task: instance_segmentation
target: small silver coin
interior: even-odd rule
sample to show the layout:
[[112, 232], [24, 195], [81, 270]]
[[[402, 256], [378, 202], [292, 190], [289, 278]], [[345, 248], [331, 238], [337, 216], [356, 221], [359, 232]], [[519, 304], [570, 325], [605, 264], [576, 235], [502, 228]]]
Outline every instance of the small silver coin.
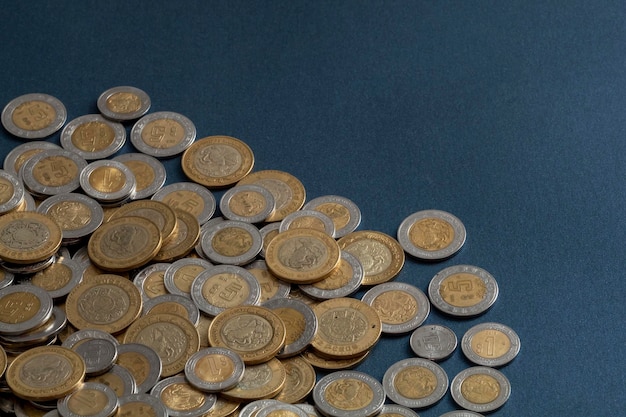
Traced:
[[79, 330], [73, 333], [63, 341], [62, 346], [73, 350], [76, 347], [82, 343], [88, 340], [95, 339], [104, 339], [114, 344], [120, 344], [115, 337], [108, 333], [100, 330], [94, 329], [82, 329], [84, 330]]
[[385, 404], [381, 412], [377, 417], [419, 417], [419, 415], [409, 408], [399, 405], [389, 404]]
[[130, 411], [140, 410], [142, 414], [136, 417], [142, 417], [146, 416], [155, 417], [168, 417], [166, 408], [159, 399], [149, 394], [140, 393], [119, 397], [119, 408], [121, 412], [121, 416], [131, 415], [130, 412], [126, 415], [124, 410], [132, 410]]
[[453, 400], [461, 407], [468, 410], [478, 412], [491, 412], [503, 406], [511, 395], [511, 385], [509, 381], [503, 373], [493, 368], [480, 366], [476, 366], [464, 370], [457, 374], [452, 381], [450, 389]]
[[336, 195], [327, 195], [315, 198], [303, 205], [302, 210], [314, 210], [322, 212], [331, 218], [335, 226], [335, 238], [340, 238], [356, 230], [361, 222], [361, 212], [357, 205], [348, 198]]
[[280, 402], [277, 404], [272, 404], [262, 408], [255, 414], [255, 417], [285, 416], [294, 417], [309, 417], [307, 413], [303, 410], [295, 405]]
[[263, 303], [262, 306], [274, 311], [285, 322], [293, 320], [297, 325], [292, 327], [296, 330], [296, 334], [290, 334], [290, 326], [287, 326], [287, 340], [292, 341], [286, 344], [276, 356], [277, 358], [282, 359], [294, 356], [303, 352], [310, 344], [317, 332], [318, 328], [318, 321], [317, 317], [310, 306], [300, 300], [288, 298], [277, 298]]
[[175, 294], [190, 298], [192, 297], [190, 293], [193, 280], [202, 272], [214, 266], [213, 264], [201, 258], [183, 258], [173, 262], [166, 270], [164, 276], [164, 283], [165, 287], [170, 294]]
[[19, 145], [11, 149], [4, 159], [3, 165], [3, 169], [19, 178], [20, 167], [32, 156], [47, 149], [61, 149], [61, 147], [53, 143], [45, 141], [30, 141]]
[[132, 369], [128, 369], [134, 377], [136, 384], [136, 391], [139, 393], [145, 393], [151, 390], [156, 383], [160, 380], [162, 369], [162, 360], [154, 349], [146, 345], [135, 343], [124, 343], [117, 346], [118, 356], [118, 365], [123, 366], [128, 362], [137, 363], [141, 363], [141, 373], [137, 375], [133, 375]]
[[7, 213], [17, 208], [24, 200], [25, 191], [23, 185], [16, 175], [14, 175], [4, 170], [0, 170], [0, 215]]
[[353, 255], [346, 251], [342, 251], [340, 257], [340, 265], [326, 278], [313, 284], [299, 285], [299, 289], [310, 297], [320, 300], [324, 300], [333, 298], [346, 297], [352, 294], [360, 288], [364, 275], [364, 270], [359, 260]]
[[54, 306], [51, 317], [47, 321], [47, 322], [33, 330], [23, 334], [10, 336], [6, 335], [0, 336], [0, 341], [5, 345], [12, 345], [17, 348], [17, 345], [26, 345], [48, 340], [50, 338], [55, 336], [63, 330], [67, 324], [67, 320], [65, 312], [60, 307]]
[[[165, 406], [169, 417], [199, 417], [210, 411], [217, 399], [215, 394], [205, 393], [193, 387], [185, 378], [185, 376], [180, 375], [166, 378], [157, 383], [149, 393], [162, 401]], [[169, 393], [171, 390], [184, 392], [188, 395], [193, 392], [197, 395], [202, 395], [204, 400], [196, 402], [195, 407], [189, 407], [184, 409], [169, 407], [170, 401], [164, 401], [163, 395], [170, 395]]]
[[424, 408], [432, 405], [439, 401], [446, 394], [448, 387], [448, 378], [446, 373], [441, 366], [432, 361], [421, 358], [407, 358], [399, 361], [390, 366], [383, 376], [383, 384], [387, 397], [396, 404], [411, 408]]
[[[36, 196], [45, 198], [54, 195], [64, 193], [71, 193], [80, 187], [80, 174], [88, 164], [86, 160], [77, 154], [73, 152], [62, 149], [49, 149], [32, 156], [29, 160], [24, 163], [20, 169], [20, 175], [27, 190]], [[45, 179], [43, 183], [40, 178]]]
[[220, 200], [220, 210], [223, 216], [228, 219], [241, 221], [249, 223], [257, 223], [262, 222], [270, 216], [274, 212], [275, 206], [275, 202], [273, 194], [265, 188], [258, 185], [250, 184], [248, 185], [240, 185], [230, 188], [225, 192]]
[[428, 293], [431, 303], [442, 312], [456, 317], [472, 317], [483, 313], [489, 309], [497, 299], [499, 291], [498, 285], [494, 277], [484, 269], [470, 265], [457, 265], [443, 269], [432, 278], [428, 288]]
[[89, 339], [79, 344], [72, 349], [82, 357], [85, 363], [85, 372], [87, 376], [99, 375], [109, 370], [114, 364], [118, 354], [117, 349], [117, 343], [114, 343], [106, 339]]
[[76, 153], [87, 160], [94, 160], [106, 158], [114, 154], [124, 146], [126, 139], [126, 131], [123, 125], [106, 119], [98, 114], [88, 114], [76, 118], [67, 123], [61, 132], [60, 140], [61, 146], [65, 149]]
[[407, 253], [425, 261], [440, 261], [449, 258], [458, 252], [464, 244], [466, 239], [466, 230], [463, 224], [456, 216], [441, 210], [423, 210], [410, 215], [402, 221], [397, 232], [398, 242]]
[[8, 103], [4, 108], [0, 117], [3, 125], [7, 131], [15, 136], [26, 139], [37, 139], [46, 137], [51, 135], [60, 129], [66, 121], [67, 116], [67, 112], [65, 107], [60, 100], [50, 95], [41, 93], [32, 93], [23, 95], [15, 98]]
[[95, 199], [80, 193], [63, 193], [49, 197], [40, 203], [36, 210], [40, 213], [50, 215], [58, 223], [62, 230], [63, 242], [76, 242], [80, 239], [88, 236], [96, 230], [102, 223], [104, 219], [104, 212], [101, 206]]
[[499, 367], [508, 364], [516, 357], [520, 350], [520, 339], [516, 332], [508, 326], [498, 323], [489, 322], [476, 325], [469, 329], [464, 335], [462, 339], [461, 346], [463, 352], [467, 359], [480, 366]]
[[261, 287], [261, 293], [260, 302], [262, 303], [274, 299], [287, 298], [291, 290], [291, 286], [290, 284], [280, 280], [270, 272], [265, 261], [261, 260], [256, 260], [245, 266], [245, 268], [255, 276]]
[[151, 156], [140, 153], [125, 153], [112, 158], [113, 161], [121, 162], [129, 168], [134, 174], [136, 181], [136, 185], [135, 192], [131, 199], [135, 200], [149, 198], [162, 188], [167, 178], [167, 172], [162, 162]]
[[261, 235], [257, 227], [249, 223], [233, 220], [225, 220], [218, 223], [202, 232], [200, 238], [202, 251], [207, 258], [214, 263], [234, 265], [245, 265], [254, 259], [258, 254], [262, 247], [262, 240]]
[[186, 312], [186, 318], [195, 326], [198, 324], [200, 315], [198, 307], [193, 303], [191, 299], [182, 295], [174, 294], [163, 294], [150, 299], [144, 302], [143, 307], [143, 315], [149, 314], [151, 310], [161, 304], [166, 303], [169, 305], [176, 305], [182, 307]]
[[215, 212], [217, 203], [215, 197], [212, 192], [205, 187], [195, 183], [189, 182], [177, 182], [165, 186], [158, 190], [150, 199], [158, 201], [168, 204], [170, 207], [183, 210], [195, 215], [201, 225], [203, 225], [209, 221]]
[[135, 87], [129, 86], [117, 86], [104, 91], [99, 97], [97, 101], [97, 106], [102, 115], [109, 119], [119, 121], [128, 121], [137, 119], [147, 113], [151, 106], [151, 102], [150, 98], [146, 92]]
[[192, 121], [181, 114], [169, 111], [162, 111], [148, 114], [144, 116], [136, 122], [131, 130], [130, 139], [135, 148], [141, 152], [157, 158], [166, 158], [175, 156], [185, 151], [194, 141], [196, 137], [196, 128]]
[[89, 196], [102, 203], [114, 203], [127, 200], [134, 194], [136, 186], [136, 180], [132, 171], [123, 163], [111, 160], [98, 160], [88, 164], [82, 171], [79, 178], [81, 188]]
[[[87, 415], [91, 417], [110, 417], [116, 413], [119, 405], [117, 396], [112, 388], [102, 383], [90, 382], [85, 382], [75, 391], [61, 399], [57, 401], [57, 410], [62, 417], [83, 417]], [[84, 398], [89, 398], [93, 400], [85, 401]], [[94, 397], [99, 399], [94, 401]], [[80, 407], [76, 407], [79, 403]]]
[[169, 263], [155, 263], [147, 266], [140, 270], [133, 278], [133, 284], [141, 291], [143, 302], [145, 302], [154, 297], [168, 293], [166, 291], [164, 281], [164, 276], [167, 269], [171, 264]]
[[[210, 347], [201, 350], [193, 354], [188, 360], [185, 365], [184, 373], [187, 380], [192, 386], [204, 392], [211, 392], [215, 393], [233, 388], [242, 379], [245, 368], [244, 362], [238, 354], [230, 349], [219, 347]], [[211, 371], [210, 375], [206, 374]], [[229, 370], [230, 374], [226, 374]]]
[[34, 329], [45, 323], [52, 316], [53, 306], [53, 300], [47, 291], [35, 286], [24, 284], [13, 285], [0, 289], [0, 309], [3, 313], [0, 317], [0, 335], [17, 335], [25, 333]]
[[[331, 373], [321, 378], [314, 387], [312, 394], [313, 401], [318, 410], [323, 414], [330, 417], [370, 417], [378, 414], [381, 410], [384, 404], [385, 398], [385, 393], [382, 384], [377, 380], [371, 376], [362, 372], [349, 370], [345, 371], [339, 371]], [[345, 397], [344, 390], [368, 391], [368, 397], [372, 397], [368, 403], [359, 408], [354, 407], [354, 404], [348, 399], [341, 401]]]
[[427, 296], [415, 286], [406, 283], [398, 282], [386, 282], [374, 286], [363, 295], [362, 301], [374, 308], [377, 312], [381, 319], [382, 325], [382, 332], [389, 334], [400, 334], [412, 331], [421, 325], [426, 319], [430, 312], [430, 303]]
[[118, 398], [122, 396], [131, 395], [137, 393], [137, 385], [134, 376], [125, 368], [117, 364], [113, 364], [112, 367], [105, 372], [101, 374], [93, 376], [89, 376], [84, 382], [94, 382], [103, 383], [112, 387], [115, 391]]
[[425, 325], [415, 329], [410, 338], [410, 344], [411, 348], [416, 355], [423, 358], [436, 361], [442, 360], [447, 358], [453, 353], [457, 346], [457, 338], [454, 332], [447, 327], [440, 325]]
[[335, 237], [335, 226], [331, 218], [324, 213], [314, 210], [299, 210], [289, 214], [280, 222], [279, 231], [281, 233], [288, 230], [296, 228], [312, 228], [323, 231], [331, 237]]

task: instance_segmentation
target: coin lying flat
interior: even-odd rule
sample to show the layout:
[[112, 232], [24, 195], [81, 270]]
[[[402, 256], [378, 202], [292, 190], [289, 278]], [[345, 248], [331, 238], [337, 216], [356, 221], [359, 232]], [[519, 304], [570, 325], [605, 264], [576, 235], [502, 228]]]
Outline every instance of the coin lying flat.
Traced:
[[285, 385], [279, 394], [275, 399], [286, 403], [295, 404], [306, 399], [313, 389], [316, 382], [316, 374], [312, 365], [299, 355], [282, 360], [284, 366], [286, 371], [286, 378]]
[[280, 360], [273, 358], [266, 362], [259, 364], [246, 366], [243, 377], [239, 383], [233, 388], [221, 392], [221, 396], [230, 400], [244, 402], [275, 397], [283, 389], [286, 379], [286, 371]]
[[464, 225], [456, 216], [441, 210], [424, 210], [412, 214], [403, 220], [398, 229], [398, 241], [405, 251], [419, 259], [427, 261], [438, 261], [446, 259], [457, 253], [465, 243], [466, 233]]
[[271, 192], [274, 197], [275, 203], [275, 212], [267, 218], [265, 222], [274, 222], [283, 220], [287, 215], [300, 209], [304, 204], [306, 197], [305, 189], [302, 183], [293, 175], [283, 171], [275, 170], [263, 170], [250, 173], [237, 184], [239, 185], [254, 184], [262, 186]]
[[267, 406], [259, 410], [255, 415], [257, 417], [270, 417], [274, 416], [297, 417], [308, 417], [307, 413], [303, 410], [294, 405], [279, 402]]
[[0, 259], [6, 262], [18, 264], [31, 264], [48, 259], [59, 249], [62, 239], [62, 232], [59, 226], [49, 216], [35, 212], [14, 212], [0, 216]]
[[313, 298], [321, 300], [348, 296], [355, 292], [360, 286], [362, 282], [364, 274], [363, 269], [358, 259], [346, 251], [342, 251], [339, 266], [332, 271], [328, 276], [321, 280], [312, 284], [298, 286], [300, 290]]
[[185, 376], [188, 382], [196, 388], [204, 392], [218, 392], [233, 388], [242, 379], [245, 367], [244, 362], [238, 354], [230, 349], [217, 347], [210, 347], [199, 351], [190, 357], [185, 366]]
[[167, 411], [168, 417], [182, 417], [201, 416], [210, 411], [215, 404], [217, 397], [213, 394], [203, 392], [195, 388], [186, 380], [184, 376], [179, 376], [174, 376], [164, 379], [155, 385], [149, 394], [161, 400]]
[[280, 223], [279, 231], [283, 232], [287, 230], [299, 228], [319, 230], [334, 238], [335, 236], [335, 225], [331, 218], [322, 212], [314, 210], [299, 210], [289, 214]]
[[148, 114], [144, 116], [136, 122], [131, 130], [130, 139], [136, 149], [145, 154], [158, 158], [163, 158], [172, 157], [184, 152], [194, 141], [196, 137], [196, 128], [192, 121], [179, 113], [167, 111], [162, 111]]
[[20, 170], [20, 174], [23, 180], [25, 186], [34, 196], [46, 197], [62, 193], [69, 193], [74, 191], [80, 187], [80, 174], [87, 165], [87, 161], [79, 155], [73, 152], [60, 148], [47, 150], [36, 154], [26, 161]]
[[313, 391], [313, 400], [316, 406], [324, 415], [335, 417], [366, 417], [378, 414], [384, 405], [385, 393], [381, 384], [374, 378], [364, 373], [356, 371], [338, 371], [325, 376], [319, 380]]
[[469, 329], [463, 337], [461, 347], [466, 357], [472, 362], [478, 365], [494, 367], [502, 366], [513, 360], [519, 352], [520, 348], [520, 339], [513, 329], [500, 323], [481, 323]]
[[21, 284], [23, 285], [12, 285], [0, 290], [0, 334], [3, 335], [17, 335], [25, 333], [34, 329], [45, 323], [51, 317], [53, 306], [52, 297], [44, 290], [36, 286]]
[[464, 370], [457, 374], [453, 380], [450, 387], [452, 397], [457, 404], [463, 408], [471, 411], [480, 412], [488, 412], [496, 410], [505, 404], [509, 397], [511, 392], [511, 384], [504, 374], [497, 370], [489, 367], [476, 366]]
[[75, 193], [63, 193], [52, 196], [41, 202], [37, 209], [38, 212], [48, 215], [61, 227], [63, 243], [66, 244], [76, 243], [81, 239], [93, 233], [102, 223], [104, 219], [104, 213], [102, 208], [96, 200], [83, 194]]
[[203, 253], [211, 262], [234, 265], [243, 265], [253, 260], [260, 251], [262, 247], [262, 238], [258, 229], [253, 224], [235, 220], [225, 220], [204, 229], [200, 237], [200, 241]]
[[209, 262], [203, 259], [197, 258], [183, 258], [173, 262], [165, 271], [164, 276], [164, 286], [170, 294], [176, 294], [191, 298], [191, 287], [194, 280], [200, 273], [214, 266]]
[[167, 417], [167, 411], [159, 399], [151, 395], [143, 393], [140, 393], [119, 397], [119, 416], [140, 416], [163, 417]]
[[94, 417], [109, 417], [117, 413], [118, 405], [118, 400], [116, 395], [112, 388], [102, 383], [90, 382], [85, 382], [75, 391], [58, 401], [57, 406], [60, 415], [71, 417], [87, 416]]
[[113, 364], [110, 369], [105, 372], [105, 373], [89, 377], [84, 381], [89, 382], [95, 382], [105, 384], [113, 389], [118, 398], [124, 396], [133, 394], [137, 392], [137, 386], [133, 375], [125, 368], [117, 364]]
[[315, 210], [321, 212], [331, 218], [335, 226], [335, 237], [339, 238], [356, 230], [361, 221], [361, 214], [360, 210], [356, 204], [347, 198], [341, 196], [331, 195], [318, 197], [304, 204], [303, 210]]
[[23, 202], [25, 193], [24, 188], [17, 176], [9, 172], [0, 169], [0, 215], [5, 214], [19, 207]]
[[90, 114], [81, 116], [70, 121], [62, 130], [60, 140], [61, 146], [65, 149], [76, 153], [87, 160], [92, 160], [103, 159], [115, 154], [118, 150], [122, 148], [126, 140], [126, 131], [123, 125], [106, 119], [98, 114]]
[[438, 325], [424, 325], [416, 329], [412, 334], [410, 340], [410, 347], [417, 356], [435, 361], [442, 360], [450, 356], [456, 348], [457, 344], [457, 338], [454, 332], [450, 329], [444, 326]]
[[156, 224], [159, 230], [162, 241], [166, 243], [172, 238], [176, 228], [177, 222], [176, 214], [170, 206], [162, 202], [151, 200], [140, 200], [131, 202], [115, 210], [109, 218], [109, 221], [131, 216], [142, 217]]
[[333, 371], [351, 369], [355, 367], [365, 360], [369, 356], [370, 350], [359, 356], [354, 358], [344, 359], [329, 359], [318, 355], [313, 349], [310, 348], [302, 353], [302, 357], [313, 366], [322, 370]]
[[174, 209], [181, 209], [195, 215], [201, 225], [208, 222], [214, 214], [216, 207], [216, 200], [213, 194], [205, 187], [192, 182], [177, 182], [166, 185], [155, 192], [151, 199], [162, 202]]
[[99, 97], [97, 101], [97, 106], [102, 115], [112, 120], [121, 121], [127, 121], [137, 119], [147, 113], [151, 105], [151, 100], [146, 92], [135, 87], [129, 86], [117, 86], [109, 89], [103, 92]]
[[161, 376], [162, 366], [162, 362], [156, 351], [147, 345], [136, 343], [125, 343], [119, 345], [117, 349], [118, 351], [117, 364], [128, 370], [134, 378], [136, 385], [136, 391], [140, 393], [146, 393], [158, 382]]
[[279, 316], [285, 325], [286, 331], [286, 336], [285, 345], [277, 356], [280, 359], [291, 357], [303, 352], [307, 348], [317, 332], [318, 325], [317, 317], [310, 306], [300, 300], [287, 298], [277, 298], [263, 303], [263, 307], [269, 308]]
[[266, 189], [256, 184], [234, 186], [225, 192], [220, 201], [220, 210], [225, 218], [232, 220], [236, 220], [251, 223], [258, 223], [263, 221], [273, 213], [275, 206], [274, 196]]
[[444, 370], [438, 365], [430, 360], [419, 358], [408, 358], [394, 363], [385, 373], [383, 379], [383, 384], [387, 396], [395, 403], [411, 408], [424, 408], [433, 405], [443, 397], [447, 391], [448, 387], [448, 377]]
[[3, 110], [1, 116], [2, 123], [6, 130], [18, 137], [26, 139], [36, 139], [50, 136], [61, 128], [65, 122], [67, 117], [67, 112], [65, 107], [60, 100], [50, 95], [41, 93], [33, 93], [20, 96], [10, 101]]
[[73, 350], [81, 356], [85, 362], [85, 371], [87, 376], [92, 376], [99, 375], [106, 372], [113, 366], [118, 354], [117, 349], [117, 343], [114, 343], [106, 339], [89, 339], [80, 344]]
[[118, 155], [111, 160], [120, 162], [127, 166], [134, 175], [136, 182], [135, 192], [131, 199], [136, 200], [148, 198], [155, 194], [165, 183], [167, 174], [164, 165], [157, 159], [151, 156], [140, 153], [128, 153]]

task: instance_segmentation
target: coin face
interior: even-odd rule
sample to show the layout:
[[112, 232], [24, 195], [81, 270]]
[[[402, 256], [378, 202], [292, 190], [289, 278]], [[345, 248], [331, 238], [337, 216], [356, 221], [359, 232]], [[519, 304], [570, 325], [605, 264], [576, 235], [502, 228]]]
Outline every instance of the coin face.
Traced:
[[513, 360], [519, 352], [520, 348], [520, 340], [518, 335], [509, 327], [499, 323], [481, 323], [469, 329], [463, 337], [461, 345], [463, 351], [466, 357], [472, 362], [478, 365], [493, 367], [503, 366]]
[[120, 162], [109, 160], [97, 160], [89, 164], [81, 171], [79, 180], [82, 188], [85, 193], [104, 204], [117, 205], [121, 202], [128, 200], [134, 193], [136, 185], [136, 181], [134, 175], [130, 169]]
[[161, 248], [159, 252], [155, 255], [154, 260], [162, 262], [170, 262], [182, 258], [193, 250], [200, 236], [200, 225], [196, 217], [185, 211], [178, 209], [174, 209], [176, 216], [176, 227], [173, 235]]
[[117, 397], [113, 389], [105, 384], [93, 382], [85, 382], [75, 391], [58, 401], [57, 405], [60, 415], [77, 416], [107, 417], [115, 414], [118, 408], [118, 402]]
[[10, 101], [3, 110], [1, 116], [1, 120], [4, 127], [12, 134], [21, 138], [28, 139], [36, 139], [46, 137], [53, 134], [62, 127], [65, 122], [67, 117], [67, 113], [64, 105], [56, 98], [47, 94], [37, 93], [33, 93], [20, 96]]
[[162, 367], [162, 363], [161, 359], [154, 349], [146, 345], [137, 343], [125, 343], [118, 346], [118, 353], [117, 364], [123, 367], [129, 371], [133, 377], [136, 384], [137, 392], [142, 393], [148, 392], [159, 380], [161, 376]]
[[204, 254], [211, 262], [235, 265], [243, 265], [253, 260], [260, 251], [263, 243], [261, 235], [258, 229], [253, 224], [235, 220], [225, 220], [210, 226], [205, 227], [201, 234], [200, 243]]
[[243, 376], [245, 366], [243, 361], [239, 355], [230, 349], [215, 347], [210, 347], [199, 351], [191, 356], [185, 367], [185, 375], [190, 384], [204, 392], [218, 392], [232, 388], [240, 381]]
[[301, 228], [306, 229], [315, 229], [326, 233], [333, 238], [335, 237], [335, 227], [332, 219], [322, 212], [314, 210], [299, 210], [289, 214], [280, 223], [279, 231], [282, 232], [291, 229]]
[[44, 196], [46, 197], [58, 194], [72, 192], [79, 188], [80, 184], [80, 174], [87, 165], [87, 161], [79, 155], [73, 152], [62, 149], [51, 149], [39, 153], [33, 156], [25, 162], [20, 171], [25, 187], [32, 193], [37, 196]]
[[127, 153], [116, 156], [111, 160], [120, 162], [127, 166], [134, 175], [136, 182], [135, 192], [131, 199], [138, 200], [148, 198], [155, 194], [163, 185], [166, 180], [166, 170], [163, 164], [157, 159], [151, 156], [140, 153]]
[[250, 184], [248, 185], [241, 185], [233, 187], [225, 192], [220, 201], [220, 209], [224, 217], [228, 219], [254, 223], [262, 222], [273, 213], [275, 207], [274, 196], [266, 189], [258, 185]]
[[92, 198], [83, 194], [75, 193], [63, 193], [48, 198], [38, 205], [37, 211], [47, 215], [55, 221], [61, 229], [64, 242], [73, 242], [94, 232], [102, 223], [104, 219], [104, 213], [102, 208], [99, 203]]
[[31, 264], [48, 259], [57, 251], [61, 244], [62, 232], [59, 226], [49, 216], [35, 212], [15, 212], [0, 216], [0, 258], [7, 262], [19, 264]]
[[409, 358], [394, 363], [385, 373], [383, 380], [383, 386], [388, 397], [395, 403], [411, 408], [424, 408], [434, 404], [444, 396], [448, 388], [448, 377], [444, 370], [438, 365], [430, 360], [419, 358]]
[[137, 390], [137, 386], [133, 375], [125, 368], [114, 363], [106, 372], [98, 375], [88, 377], [85, 382], [95, 382], [104, 384], [112, 388], [118, 398], [128, 395], [134, 394]]
[[175, 209], [180, 209], [188, 212], [197, 217], [199, 223], [203, 225], [209, 221], [215, 212], [216, 206], [216, 200], [213, 194], [207, 188], [195, 183], [189, 182], [177, 182], [165, 186], [160, 189], [152, 196], [152, 200], [160, 201]]
[[19, 207], [19, 206], [24, 200], [24, 189], [18, 177], [4, 170], [0, 170], [0, 214], [4, 214]]
[[300, 209], [304, 204], [306, 197], [305, 189], [302, 183], [293, 175], [283, 171], [275, 170], [264, 170], [251, 173], [241, 180], [237, 185], [254, 184], [259, 185], [267, 189], [274, 196], [275, 206], [275, 212], [267, 218], [265, 222], [274, 222], [283, 220], [287, 215]]
[[173, 112], [166, 111], [151, 113], [144, 116], [136, 122], [131, 131], [130, 136], [131, 141], [135, 148], [141, 152], [148, 155], [159, 158], [171, 157], [180, 154], [190, 147], [196, 137], [196, 128], [192, 121], [180, 114]]
[[410, 347], [417, 356], [435, 361], [444, 359], [450, 356], [456, 348], [457, 344], [457, 338], [454, 332], [450, 329], [444, 326], [438, 325], [424, 325], [416, 329], [412, 334], [410, 340]]
[[170, 206], [160, 201], [148, 200], [142, 200], [128, 203], [119, 208], [110, 216], [109, 221], [125, 217], [132, 216], [141, 217], [154, 223], [158, 228], [163, 243], [167, 243], [175, 231], [177, 224], [177, 219], [176, 214]]
[[511, 384], [504, 374], [497, 370], [489, 367], [476, 366], [465, 370], [456, 375], [451, 384], [450, 389], [452, 397], [457, 404], [465, 409], [477, 412], [488, 412], [496, 410], [505, 404], [509, 397], [511, 392]]
[[382, 331], [385, 333], [397, 334], [406, 333], [415, 329], [421, 325], [429, 315], [430, 309], [430, 303], [426, 295], [416, 287], [409, 284], [397, 282], [388, 282], [377, 285], [373, 287], [363, 295], [362, 300], [376, 310], [382, 321]]
[[319, 380], [313, 391], [313, 398], [315, 405], [324, 415], [336, 417], [357, 417], [372, 416], [378, 414], [383, 406], [385, 399], [385, 394], [382, 384], [372, 377], [364, 373], [356, 371], [338, 371], [325, 376]]
[[243, 377], [240, 381], [234, 388], [222, 392], [221, 395], [225, 398], [236, 401], [250, 401], [275, 397], [284, 386], [286, 379], [286, 372], [284, 367], [278, 359], [273, 358], [266, 362], [255, 365], [246, 365]]
[[287, 298], [277, 298], [263, 303], [263, 306], [270, 309], [278, 315], [285, 325], [286, 331], [286, 336], [285, 345], [277, 356], [280, 359], [292, 357], [304, 351], [308, 346], [317, 332], [318, 326], [317, 317], [310, 306], [300, 300]]
[[446, 259], [454, 255], [462, 248], [466, 238], [466, 231], [464, 225], [456, 216], [441, 210], [425, 210], [414, 213], [406, 218], [397, 229], [398, 241], [406, 252], [420, 259], [428, 261], [438, 261]]
[[303, 205], [303, 210], [316, 210], [328, 216], [333, 221], [335, 228], [335, 237], [340, 238], [354, 231], [359, 225], [361, 221], [361, 212], [357, 205], [352, 201], [345, 197], [333, 195], [328, 195], [315, 198]]
[[146, 92], [135, 87], [129, 86], [117, 86], [109, 89], [103, 92], [99, 97], [97, 101], [98, 110], [106, 117], [112, 120], [125, 121], [137, 119], [147, 113], [151, 105], [151, 100]]
[[126, 140], [126, 131], [123, 125], [106, 119], [99, 114], [83, 115], [72, 120], [63, 128], [60, 139], [61, 145], [64, 149], [69, 150], [78, 154], [87, 160], [103, 159], [116, 153], [124, 144]]
[[52, 298], [46, 291], [38, 287], [23, 284], [21, 285], [12, 285], [0, 290], [0, 334], [5, 335], [18, 335], [34, 329], [45, 323], [51, 316], [53, 307]]

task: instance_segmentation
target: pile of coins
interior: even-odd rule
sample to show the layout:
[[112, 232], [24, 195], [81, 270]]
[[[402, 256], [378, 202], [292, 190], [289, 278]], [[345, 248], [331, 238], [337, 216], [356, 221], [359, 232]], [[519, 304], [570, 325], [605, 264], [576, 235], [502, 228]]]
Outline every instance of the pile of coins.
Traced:
[[[196, 140], [196, 129], [189, 119], [175, 112], [149, 113], [150, 97], [135, 87], [115, 87], [104, 92], [96, 102], [101, 114], [80, 116], [66, 124], [66, 110], [58, 99], [41, 93], [14, 98], [2, 111], [2, 125], [12, 134], [28, 141], [9, 152], [0, 173], [0, 390], [4, 393], [0, 410], [19, 416], [113, 416], [140, 415], [197, 417], [258, 416], [418, 416], [413, 409], [424, 409], [438, 402], [449, 389], [455, 402], [466, 411], [452, 411], [444, 416], [474, 416], [500, 408], [510, 396], [510, 383], [497, 368], [508, 364], [519, 353], [520, 339], [513, 330], [499, 323], [481, 323], [464, 334], [461, 345], [467, 359], [477, 365], [458, 374], [449, 386], [447, 375], [437, 362], [448, 358], [458, 346], [455, 333], [441, 325], [424, 325], [432, 306], [451, 317], [474, 317], [487, 311], [498, 297], [498, 285], [489, 272], [472, 265], [456, 265], [440, 271], [430, 282], [427, 295], [411, 284], [394, 282], [405, 262], [405, 253], [421, 261], [437, 262], [452, 257], [464, 246], [466, 231], [459, 218], [439, 210], [423, 210], [408, 216], [398, 228], [397, 239], [376, 230], [358, 230], [362, 215], [356, 203], [339, 195], [320, 196], [307, 202], [304, 185], [290, 173], [276, 170], [253, 171], [254, 155], [247, 143], [229, 136], [209, 136]], [[409, 334], [414, 357], [395, 362], [380, 381], [352, 369], [366, 359], [383, 334]], [[181, 168], [189, 181], [166, 184], [166, 171], [160, 159], [180, 156]], [[126, 142], [126, 122], [135, 121], [129, 136], [136, 153], [117, 154]], [[42, 140], [61, 129], [60, 146]], [[226, 189], [218, 203], [211, 190]], [[352, 296], [365, 287], [361, 300]]]

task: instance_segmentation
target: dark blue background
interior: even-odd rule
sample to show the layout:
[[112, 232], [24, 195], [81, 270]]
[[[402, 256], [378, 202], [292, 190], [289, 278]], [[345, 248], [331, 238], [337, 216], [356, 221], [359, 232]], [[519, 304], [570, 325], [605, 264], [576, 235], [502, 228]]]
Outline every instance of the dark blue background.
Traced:
[[[458, 256], [438, 264], [424, 264], [409, 258], [398, 279], [426, 290], [431, 277], [446, 266], [471, 263], [492, 272], [500, 286], [500, 298], [484, 316], [469, 320], [451, 320], [434, 311], [426, 322], [447, 324], [460, 336], [474, 324], [494, 320], [514, 328], [522, 339], [521, 354], [501, 370], [512, 382], [512, 396], [497, 416], [621, 415], [626, 404], [624, 349], [625, 240], [626, 78], [625, 7], [622, 1], [222, 1], [45, 1], [5, 2], [0, 9], [0, 106], [22, 94], [40, 92], [54, 95], [67, 106], [68, 120], [96, 111], [98, 94], [118, 84], [143, 88], [152, 97], [152, 111], [170, 110], [186, 115], [195, 123], [199, 137], [224, 133], [245, 140], [256, 154], [255, 170], [280, 169], [296, 175], [306, 187], [308, 199], [327, 194], [345, 195], [359, 205], [363, 215], [361, 229], [375, 229], [394, 236], [401, 221], [415, 211], [434, 208], [449, 211], [464, 221], [468, 235], [465, 247]], [[407, 337], [383, 338], [359, 369], [381, 380], [387, 367], [411, 354]], [[451, 378], [469, 365], [459, 350], [442, 365]], [[436, 406], [419, 412], [422, 417], [434, 417], [456, 408], [449, 394]], [[168, 183], [184, 180], [178, 157], [167, 161]], [[0, 157], [22, 142], [0, 129]], [[58, 143], [58, 133], [47, 140]]]

